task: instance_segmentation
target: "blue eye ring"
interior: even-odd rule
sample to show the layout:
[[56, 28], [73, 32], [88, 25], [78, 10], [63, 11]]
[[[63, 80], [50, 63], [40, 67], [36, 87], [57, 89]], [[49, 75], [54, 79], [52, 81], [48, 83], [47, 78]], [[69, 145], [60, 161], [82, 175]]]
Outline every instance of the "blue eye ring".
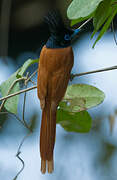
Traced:
[[65, 34], [64, 39], [64, 40], [68, 41], [72, 39], [71, 38], [69, 34]]

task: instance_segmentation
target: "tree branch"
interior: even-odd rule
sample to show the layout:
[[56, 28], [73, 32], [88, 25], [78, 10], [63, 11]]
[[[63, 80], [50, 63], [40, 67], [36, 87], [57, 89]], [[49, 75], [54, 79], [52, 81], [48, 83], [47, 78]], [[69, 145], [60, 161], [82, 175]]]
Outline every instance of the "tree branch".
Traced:
[[[111, 66], [113, 67], [105, 68], [101, 69], [87, 72], [75, 74], [71, 74], [71, 78], [69, 79], [73, 80], [73, 78], [85, 75], [92, 74], [100, 72], [103, 72], [112, 70], [116, 70], [117, 68], [117, 66]], [[17, 92], [4, 97], [0, 98], [0, 101], [2, 101], [12, 97], [20, 94], [26, 92], [37, 88], [37, 85], [34, 86], [26, 89], [21, 90]]]

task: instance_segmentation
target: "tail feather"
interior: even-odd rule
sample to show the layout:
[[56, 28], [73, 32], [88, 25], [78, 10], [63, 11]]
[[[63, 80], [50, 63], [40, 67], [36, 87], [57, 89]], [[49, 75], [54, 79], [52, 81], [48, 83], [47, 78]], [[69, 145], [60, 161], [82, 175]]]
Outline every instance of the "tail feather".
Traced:
[[46, 104], [43, 110], [42, 115], [41, 129], [40, 136], [40, 147], [41, 163], [41, 169], [42, 173], [45, 173], [46, 171], [46, 165], [49, 173], [50, 173], [54, 170], [53, 155], [54, 146], [55, 142], [56, 126], [56, 109], [54, 109], [52, 108], [50, 103], [46, 103]]

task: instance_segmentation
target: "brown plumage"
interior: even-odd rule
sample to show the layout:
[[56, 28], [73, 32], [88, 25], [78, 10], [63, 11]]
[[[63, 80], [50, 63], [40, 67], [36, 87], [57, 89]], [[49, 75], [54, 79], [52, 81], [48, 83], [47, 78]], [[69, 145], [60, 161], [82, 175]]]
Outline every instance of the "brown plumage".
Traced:
[[70, 73], [72, 68], [74, 59], [73, 54], [72, 47], [60, 48], [56, 48], [54, 49], [50, 48], [46, 48], [46, 46], [44, 46], [41, 51], [39, 64], [38, 71], [38, 82], [37, 84], [38, 96], [40, 100], [40, 103], [42, 111], [41, 131], [40, 132], [40, 145], [41, 165], [41, 169], [42, 173], [45, 173], [47, 168], [49, 173], [53, 173], [52, 172], [54, 168], [53, 155], [54, 146], [55, 142], [56, 126], [56, 117], [57, 107], [59, 103], [62, 99], [65, 93], [68, 83], [70, 77]]

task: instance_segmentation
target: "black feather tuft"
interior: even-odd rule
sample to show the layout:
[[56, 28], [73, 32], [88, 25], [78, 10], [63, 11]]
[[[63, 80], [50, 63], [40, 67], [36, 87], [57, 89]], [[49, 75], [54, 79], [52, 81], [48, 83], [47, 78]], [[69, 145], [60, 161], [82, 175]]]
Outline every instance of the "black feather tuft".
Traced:
[[44, 21], [48, 24], [50, 31], [51, 34], [55, 34], [55, 35], [63, 31], [64, 31], [65, 27], [62, 17], [59, 11], [60, 10], [55, 9], [57, 10], [54, 9], [54, 10], [49, 11], [47, 15], [44, 17]]
[[47, 15], [46, 15], [44, 19], [47, 24], [48, 24], [50, 32], [50, 36], [46, 44], [46, 47], [49, 48], [62, 48], [70, 46], [71, 42], [71, 37], [74, 32], [73, 30], [68, 28], [69, 27], [66, 27], [64, 23], [61, 15], [59, 11], [60, 10], [56, 10], [54, 9], [50, 11], [49, 11]]

